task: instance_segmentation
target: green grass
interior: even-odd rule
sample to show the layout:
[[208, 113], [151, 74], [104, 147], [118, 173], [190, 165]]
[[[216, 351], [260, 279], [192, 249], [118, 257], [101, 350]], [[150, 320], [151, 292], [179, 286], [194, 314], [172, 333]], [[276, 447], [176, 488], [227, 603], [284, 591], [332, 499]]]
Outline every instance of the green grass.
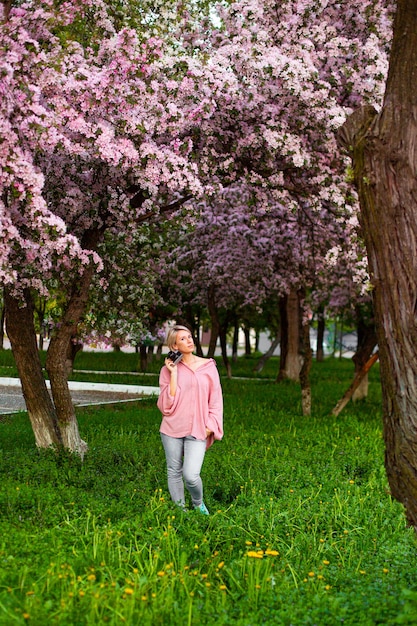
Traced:
[[[90, 447], [84, 463], [71, 455], [36, 449], [26, 414], [20, 414], [0, 421], [0, 624], [65, 625], [215, 625], [370, 626], [376, 624], [413, 624], [417, 606], [416, 546], [414, 532], [406, 526], [402, 507], [390, 498], [384, 467], [378, 368], [372, 369], [369, 400], [347, 407], [337, 419], [328, 415], [350, 382], [353, 371], [350, 361], [328, 360], [313, 367], [313, 417], [300, 417], [300, 388], [293, 383], [274, 384], [278, 364], [273, 359], [258, 380], [222, 379], [225, 401], [225, 437], [208, 452], [203, 469], [206, 503], [212, 515], [184, 514], [170, 502], [166, 487], [165, 464], [159, 433], [160, 416], [154, 401], [78, 410], [80, 430]], [[112, 357], [108, 354], [105, 369], [134, 371], [132, 355]], [[249, 377], [255, 359], [242, 358], [234, 370]], [[84, 354], [87, 370], [100, 360], [98, 355]]]

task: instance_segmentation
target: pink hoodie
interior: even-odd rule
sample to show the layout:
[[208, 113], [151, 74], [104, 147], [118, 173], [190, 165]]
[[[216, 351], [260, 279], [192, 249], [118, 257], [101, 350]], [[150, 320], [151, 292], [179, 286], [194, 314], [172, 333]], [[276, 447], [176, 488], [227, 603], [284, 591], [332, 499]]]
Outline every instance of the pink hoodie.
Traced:
[[[223, 436], [223, 401], [220, 380], [216, 364], [213, 358], [209, 360], [194, 371], [181, 361], [177, 364], [178, 372], [176, 396], [170, 396], [170, 371], [164, 366], [161, 370], [159, 382], [160, 386], [160, 393], [157, 404], [163, 416], [160, 432], [172, 437], [179, 438], [191, 435], [197, 439], [207, 440], [207, 448], [211, 446], [215, 439], [220, 440]], [[206, 428], [214, 433], [206, 438]]]

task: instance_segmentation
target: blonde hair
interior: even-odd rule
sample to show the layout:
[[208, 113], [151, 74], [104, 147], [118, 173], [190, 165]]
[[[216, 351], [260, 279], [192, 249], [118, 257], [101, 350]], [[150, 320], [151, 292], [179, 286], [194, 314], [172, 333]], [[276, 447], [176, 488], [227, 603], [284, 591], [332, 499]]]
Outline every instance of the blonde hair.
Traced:
[[170, 351], [175, 344], [176, 344], [176, 340], [178, 332], [182, 330], [184, 330], [191, 333], [191, 331], [188, 327], [181, 325], [176, 325], [169, 329], [167, 336], [166, 343]]

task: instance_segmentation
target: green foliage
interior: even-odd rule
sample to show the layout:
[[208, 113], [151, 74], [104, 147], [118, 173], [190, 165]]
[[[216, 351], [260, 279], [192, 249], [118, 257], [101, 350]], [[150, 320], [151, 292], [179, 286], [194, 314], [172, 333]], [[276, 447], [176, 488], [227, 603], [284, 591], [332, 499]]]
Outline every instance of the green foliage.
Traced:
[[[79, 409], [79, 427], [90, 448], [84, 463], [70, 454], [36, 449], [27, 416], [23, 413], [0, 421], [1, 476], [0, 499], [0, 624], [58, 624], [72, 626], [112, 624], [175, 625], [337, 625], [412, 624], [417, 604], [414, 531], [406, 528], [402, 507], [389, 497], [383, 461], [378, 369], [372, 370], [370, 399], [347, 407], [339, 418], [328, 417], [332, 407], [349, 384], [353, 369], [348, 361], [328, 360], [313, 367], [314, 415], [310, 418], [300, 417], [299, 386], [288, 383], [278, 385], [266, 377], [256, 380], [222, 379], [225, 401], [225, 438], [208, 451], [202, 472], [209, 517], [190, 511], [184, 514], [169, 501], [166, 485], [164, 456], [158, 433], [160, 416], [153, 399], [104, 409]], [[102, 354], [108, 370], [112, 360], [115, 370], [134, 368], [134, 355]], [[240, 359], [235, 369], [250, 374], [254, 359]], [[95, 358], [87, 352], [77, 364], [91, 365]]]

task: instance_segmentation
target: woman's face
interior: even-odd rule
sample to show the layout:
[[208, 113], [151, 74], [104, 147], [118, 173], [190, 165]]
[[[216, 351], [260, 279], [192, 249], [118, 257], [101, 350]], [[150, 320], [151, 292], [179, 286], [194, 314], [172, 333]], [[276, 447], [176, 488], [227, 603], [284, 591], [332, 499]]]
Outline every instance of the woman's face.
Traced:
[[195, 349], [195, 345], [192, 336], [190, 332], [185, 330], [179, 330], [176, 337], [176, 342], [173, 346], [175, 350], [179, 350], [182, 353], [191, 353]]

